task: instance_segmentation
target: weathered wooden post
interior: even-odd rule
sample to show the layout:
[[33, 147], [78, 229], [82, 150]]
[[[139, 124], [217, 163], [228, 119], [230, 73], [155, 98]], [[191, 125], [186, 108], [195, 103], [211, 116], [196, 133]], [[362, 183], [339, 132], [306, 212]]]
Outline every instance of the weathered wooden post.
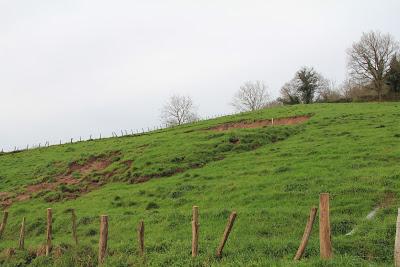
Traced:
[[72, 219], [71, 217], [72, 221], [72, 236], [74, 240], [76, 245], [78, 245], [77, 229], [76, 220], [76, 216], [75, 211], [73, 208], [71, 211]]
[[25, 228], [25, 217], [23, 217], [21, 225], [19, 240], [19, 248], [20, 250], [24, 250], [24, 244]]
[[319, 224], [320, 249], [320, 257], [323, 259], [328, 259], [332, 258], [331, 232], [330, 227], [329, 201], [329, 193], [321, 193], [320, 196], [320, 200], [319, 207], [320, 211]]
[[48, 256], [49, 255], [51, 251], [52, 233], [52, 210], [53, 209], [49, 208], [47, 210], [47, 223], [46, 244], [46, 256]]
[[108, 216], [106, 215], [101, 215], [100, 222], [100, 230], [99, 247], [99, 251], [98, 260], [99, 264], [100, 264], [104, 263], [104, 259], [106, 254], [107, 247], [108, 231]]
[[398, 212], [396, 226], [395, 247], [394, 250], [394, 259], [395, 267], [400, 267], [400, 209], [398, 209]]
[[294, 260], [300, 260], [300, 259], [304, 253], [306, 247], [310, 236], [315, 219], [317, 211], [317, 209], [318, 208], [314, 207], [312, 208], [311, 209], [310, 214], [305, 228], [301, 242], [299, 247], [294, 258]]
[[219, 246], [218, 246], [216, 254], [217, 257], [221, 257], [222, 256], [222, 252], [228, 238], [232, 228], [237, 215], [236, 211], [232, 212], [229, 218], [225, 229]]
[[144, 222], [145, 221], [141, 220], [138, 225], [137, 230], [138, 241], [139, 253], [140, 256], [143, 257], [145, 252], [144, 251]]
[[199, 229], [198, 206], [193, 206], [192, 215], [193, 216], [192, 219], [192, 257], [196, 257], [198, 254], [198, 245]]
[[6, 225], [7, 223], [8, 215], [8, 211], [4, 211], [3, 213], [3, 217], [2, 222], [0, 226], [0, 238], [1, 238], [5, 230]]

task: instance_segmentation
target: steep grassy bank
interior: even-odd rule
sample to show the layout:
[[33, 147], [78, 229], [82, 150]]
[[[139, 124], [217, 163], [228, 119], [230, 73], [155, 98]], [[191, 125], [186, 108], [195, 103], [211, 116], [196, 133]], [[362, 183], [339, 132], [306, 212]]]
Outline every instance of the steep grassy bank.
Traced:
[[[0, 156], [0, 188], [5, 206], [9, 206], [10, 216], [6, 231], [0, 243], [1, 250], [16, 246], [21, 218], [27, 217], [26, 246], [34, 248], [44, 243], [46, 207], [52, 207], [54, 212], [54, 245], [69, 249], [60, 257], [34, 257], [27, 252], [19, 252], [11, 258], [2, 257], [2, 265], [30, 264], [34, 266], [96, 265], [100, 213], [110, 215], [109, 251], [108, 266], [128, 266], [139, 264], [136, 249], [136, 223], [143, 218], [146, 225], [147, 266], [286, 266], [291, 265], [311, 206], [317, 205], [319, 192], [330, 192], [332, 233], [335, 258], [327, 263], [319, 261], [318, 227], [315, 227], [304, 259], [298, 266], [375, 266], [392, 265], [395, 224], [400, 186], [400, 103], [371, 103], [367, 104], [325, 104], [284, 107], [207, 121], [141, 136], [116, 138], [59, 146]], [[310, 114], [310, 119], [302, 124], [265, 126], [260, 128], [237, 128], [226, 131], [214, 131], [209, 129], [221, 123], [246, 120], [250, 121]], [[200, 255], [195, 261], [190, 257], [191, 234], [191, 205], [200, 206]], [[213, 256], [231, 209], [238, 211], [238, 218], [226, 247], [224, 257], [220, 260]], [[70, 228], [70, 208], [76, 209], [80, 244], [78, 248], [73, 246]], [[380, 208], [372, 220], [366, 219], [367, 214], [376, 207]], [[30, 191], [32, 184], [46, 185]], [[67, 179], [67, 185], [59, 182]], [[19, 201], [22, 195], [27, 200]], [[354, 229], [354, 234], [345, 235]]]

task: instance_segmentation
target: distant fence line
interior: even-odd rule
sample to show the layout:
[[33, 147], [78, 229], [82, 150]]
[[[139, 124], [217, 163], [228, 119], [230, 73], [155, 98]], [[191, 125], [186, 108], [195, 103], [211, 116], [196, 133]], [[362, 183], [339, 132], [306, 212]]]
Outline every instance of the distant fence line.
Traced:
[[[87, 139], [81, 136], [78, 138], [70, 138], [67, 140], [61, 140], [58, 142], [52, 144], [48, 141], [32, 145], [27, 144], [25, 147], [14, 146], [14, 148], [9, 150], [4, 150], [4, 148], [1, 149], [0, 154], [14, 153], [23, 151], [33, 149], [43, 148], [52, 146], [69, 144], [76, 143], [84, 141], [88, 141], [99, 140], [108, 138], [130, 136], [138, 136], [149, 133], [157, 131], [176, 127], [187, 124], [187, 123], [179, 125], [174, 125], [162, 124], [157, 126], [151, 127], [147, 127], [134, 130], [132, 129], [128, 130], [126, 129], [118, 131], [112, 131], [110, 135], [102, 135], [101, 133], [97, 135], [90, 134]], [[232, 113], [220, 114], [211, 116], [207, 116], [203, 118], [197, 120], [194, 122], [199, 122], [222, 117], [240, 114], [241, 113], [236, 113]]]
[[[303, 256], [307, 246], [318, 211], [319, 211], [319, 229], [320, 259], [327, 260], [334, 258], [331, 238], [330, 211], [330, 193], [321, 193], [319, 196], [319, 208], [315, 207], [311, 207], [309, 218], [308, 218], [300, 244], [293, 258], [294, 261], [299, 261]], [[98, 260], [99, 264], [103, 263], [107, 255], [107, 251], [109, 220], [109, 215], [100, 215], [100, 222]], [[43, 255], [50, 256], [53, 249], [52, 239], [52, 232], [53, 216], [52, 209], [48, 207], [46, 221], [46, 234], [44, 244], [40, 245], [36, 253], [37, 256]], [[199, 253], [199, 206], [193, 206], [192, 211], [192, 238], [191, 255], [194, 259]], [[234, 225], [237, 215], [237, 211], [232, 211], [229, 217], [215, 254], [217, 258], [223, 257], [223, 250]], [[144, 220], [140, 220], [136, 229], [137, 239], [138, 256], [143, 259], [145, 255], [145, 227]], [[400, 267], [400, 208], [397, 215], [394, 250], [394, 263], [396, 267]], [[7, 249], [6, 255], [11, 256], [15, 254], [15, 250], [25, 250], [24, 244], [25, 242], [25, 231], [26, 216], [22, 220], [18, 242], [18, 247]], [[72, 239], [74, 244], [78, 246], [77, 223], [77, 217], [74, 209], [70, 209], [71, 213], [71, 221]], [[0, 225], [0, 240], [5, 232], [9, 214], [6, 209], [3, 213], [2, 223]]]

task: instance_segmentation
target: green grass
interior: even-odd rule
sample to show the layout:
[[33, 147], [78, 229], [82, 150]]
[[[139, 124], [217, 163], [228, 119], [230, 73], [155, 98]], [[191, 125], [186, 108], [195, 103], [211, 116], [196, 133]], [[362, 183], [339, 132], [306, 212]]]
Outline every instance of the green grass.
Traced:
[[[32, 250], [45, 242], [46, 208], [51, 207], [53, 211], [54, 247], [67, 248], [61, 257], [34, 257], [27, 252], [19, 252], [10, 258], [3, 254], [0, 258], [0, 266], [97, 266], [97, 249], [99, 230], [99, 214], [109, 214], [109, 246], [106, 266], [143, 266], [137, 254], [136, 225], [142, 218], [145, 222], [146, 266], [393, 266], [393, 251], [397, 211], [400, 189], [400, 103], [376, 103], [352, 104], [322, 104], [287, 106], [206, 121], [151, 133], [146, 135], [106, 139], [38, 149], [12, 154], [0, 155], [0, 191], [18, 194], [27, 185], [45, 181], [53, 181], [57, 176], [66, 174], [71, 162], [84, 162], [91, 157], [104, 156], [112, 162], [106, 169], [82, 177], [82, 188], [94, 180], [104, 184], [99, 188], [72, 200], [66, 198], [65, 188], [60, 187], [50, 192], [39, 194], [27, 201], [14, 203], [9, 209], [10, 215], [6, 230], [0, 243], [0, 250], [17, 246], [20, 222], [24, 215], [27, 221], [26, 246]], [[329, 192], [331, 196], [331, 223], [334, 258], [328, 262], [319, 260], [318, 222], [315, 226], [303, 260], [295, 264], [292, 260], [300, 241], [310, 208], [318, 205], [320, 192]], [[304, 124], [213, 132], [207, 129], [223, 122], [277, 118], [307, 114], [313, 116]], [[191, 209], [194, 204], [199, 206], [200, 224], [199, 257], [193, 260], [191, 256]], [[231, 210], [237, 210], [238, 216], [221, 260], [213, 257]], [[78, 234], [80, 245], [74, 247], [71, 235], [70, 208], [75, 208], [78, 218]], [[381, 206], [373, 220], [366, 220], [367, 214], [377, 206]], [[143, 184], [134, 182], [143, 177], [152, 178]], [[345, 235], [355, 227], [354, 235]], [[127, 168], [128, 161], [133, 163]]]

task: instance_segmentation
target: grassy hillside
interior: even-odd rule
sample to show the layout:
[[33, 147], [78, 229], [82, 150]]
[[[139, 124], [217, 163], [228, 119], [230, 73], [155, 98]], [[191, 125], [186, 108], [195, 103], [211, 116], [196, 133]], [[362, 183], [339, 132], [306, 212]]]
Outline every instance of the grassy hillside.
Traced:
[[[146, 266], [155, 266], [388, 266], [392, 265], [395, 227], [400, 190], [400, 103], [370, 103], [365, 104], [323, 104], [288, 106], [211, 120], [143, 135], [106, 139], [38, 149], [12, 154], [0, 155], [0, 195], [3, 207], [9, 210], [10, 214], [6, 230], [0, 243], [0, 250], [17, 246], [20, 222], [24, 215], [27, 221], [26, 247], [30, 249], [8, 258], [4, 252], [0, 259], [1, 266], [89, 266], [96, 265], [100, 214], [109, 214], [109, 247], [106, 266], [143, 266], [137, 255], [136, 226], [140, 219], [145, 220], [146, 238]], [[319, 260], [318, 224], [314, 227], [304, 260], [295, 264], [292, 260], [300, 241], [310, 208], [317, 206], [320, 192], [329, 192], [331, 196], [331, 224], [335, 258], [327, 262]], [[252, 121], [293, 116], [310, 116], [309, 120], [298, 124], [265, 126], [254, 128], [232, 128], [224, 131], [212, 128], [225, 123]], [[46, 210], [50, 206], [53, 210], [54, 246], [63, 248], [63, 255], [35, 257], [32, 251], [45, 242]], [[191, 205], [198, 205], [200, 212], [199, 258], [191, 260]], [[215, 259], [214, 254], [231, 210], [237, 210], [238, 217], [221, 259]], [[78, 217], [79, 246], [75, 246], [71, 237], [71, 208], [75, 209]], [[365, 217], [375, 208], [377, 213], [371, 220]]]

